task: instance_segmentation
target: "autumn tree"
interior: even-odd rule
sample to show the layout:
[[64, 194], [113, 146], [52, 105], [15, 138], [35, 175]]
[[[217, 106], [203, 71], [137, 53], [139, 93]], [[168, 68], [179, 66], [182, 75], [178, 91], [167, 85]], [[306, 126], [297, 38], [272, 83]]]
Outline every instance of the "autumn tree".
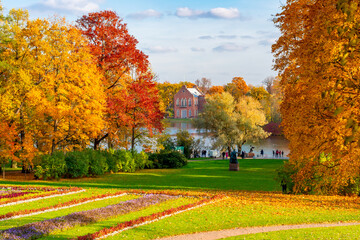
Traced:
[[143, 75], [136, 80], [130, 83], [119, 92], [120, 96], [115, 96], [108, 101], [108, 110], [110, 118], [110, 123], [115, 126], [110, 126], [114, 129], [118, 129], [116, 133], [112, 137], [112, 141], [116, 137], [120, 144], [127, 149], [130, 148], [133, 152], [136, 143], [141, 143], [144, 138], [153, 135], [153, 131], [162, 132], [163, 128], [162, 120], [163, 118], [163, 113], [160, 108], [160, 101], [158, 95], [158, 91], [156, 87], [156, 83], [152, 81], [152, 75], [147, 76]]
[[233, 96], [227, 92], [223, 92], [225, 93], [212, 95], [206, 98], [207, 102], [202, 113], [200, 113], [198, 118], [193, 121], [197, 129], [205, 129], [208, 136], [214, 139], [214, 147], [219, 148], [226, 148], [229, 154], [230, 154], [233, 149], [237, 149], [241, 152], [242, 145], [249, 141], [256, 141], [259, 139], [265, 138], [269, 136], [261, 127], [266, 124], [266, 119], [259, 102], [251, 97], [242, 96], [237, 103]]
[[322, 0], [316, 1], [294, 0], [288, 0], [274, 20], [281, 32], [281, 36], [273, 46], [273, 52], [276, 58], [274, 69], [278, 71], [281, 78], [281, 87], [284, 92], [283, 102], [281, 108], [285, 135], [290, 141], [290, 163], [295, 167], [295, 173], [292, 177], [295, 183], [294, 192], [314, 192], [326, 194], [345, 194], [358, 193], [360, 174], [360, 134], [359, 130], [360, 118], [360, 91], [360, 72], [359, 68], [360, 56], [360, 6], [358, 1], [346, 0]]
[[[137, 79], [141, 79], [143, 75], [149, 76], [149, 63], [145, 54], [137, 48], [137, 41], [134, 36], [130, 35], [126, 25], [118, 15], [113, 11], [101, 11], [82, 16], [77, 22], [77, 26], [88, 40], [88, 43], [92, 53], [97, 58], [97, 65], [103, 76], [102, 81], [108, 101], [120, 103], [123, 99], [122, 92], [126, 90], [128, 84], [132, 84]], [[102, 141], [111, 135], [115, 136], [119, 130], [125, 128], [127, 123], [125, 122], [121, 125], [112, 124], [111, 120], [115, 117], [126, 119], [126, 116], [120, 117], [118, 113], [113, 117], [114, 111], [108, 107], [107, 112], [104, 118], [106, 125], [103, 130], [101, 135], [98, 135], [94, 140], [94, 149], [97, 149]], [[106, 106], [113, 106], [110, 102]], [[133, 76], [140, 76], [139, 78]]]
[[207, 78], [203, 77], [201, 79], [197, 79], [195, 82], [196, 85], [198, 86], [202, 93], [207, 94], [211, 86], [211, 80]]
[[175, 94], [179, 91], [182, 86], [181, 84], [173, 84], [165, 81], [164, 83], [157, 83], [156, 87], [157, 87], [159, 94], [160, 99], [165, 109], [165, 116], [172, 117], [174, 114], [174, 98]]
[[[74, 147], [83, 147], [89, 144], [89, 139], [95, 133], [99, 131], [98, 126], [101, 126], [102, 107], [104, 98], [100, 84], [100, 78], [94, 60], [87, 47], [87, 43], [78, 30], [68, 25], [62, 19], [56, 19], [51, 21], [38, 19], [29, 21], [27, 12], [20, 10], [11, 10], [7, 20], [2, 29], [9, 38], [5, 40], [1, 38], [0, 45], [2, 51], [0, 55], [1, 62], [7, 62], [1, 66], [0, 85], [0, 121], [6, 124], [10, 132], [15, 130], [16, 134], [8, 135], [14, 137], [12, 145], [17, 146], [17, 151], [11, 151], [14, 158], [20, 159], [25, 165], [30, 164], [32, 159], [37, 152], [51, 153], [56, 150], [64, 150]], [[1, 139], [7, 143], [9, 138], [2, 134]]]
[[260, 87], [256, 87], [254, 86], [250, 88], [249, 95], [253, 97], [254, 98], [259, 101], [269, 98], [270, 96], [269, 92], [265, 90], [265, 88], [261, 86]]
[[224, 87], [226, 92], [228, 92], [237, 100], [241, 97], [243, 96], [250, 91], [250, 89], [242, 77], [234, 77], [231, 83], [229, 83]]
[[224, 92], [224, 87], [222, 86], [213, 86], [209, 89], [208, 94], [211, 95], [216, 94], [220, 94]]

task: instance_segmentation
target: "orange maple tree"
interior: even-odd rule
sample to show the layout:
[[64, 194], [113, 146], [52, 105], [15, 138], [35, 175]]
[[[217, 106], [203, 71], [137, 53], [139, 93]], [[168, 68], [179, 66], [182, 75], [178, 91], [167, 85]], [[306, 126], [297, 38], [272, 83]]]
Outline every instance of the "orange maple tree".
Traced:
[[279, 71], [282, 89], [284, 94], [281, 109], [283, 120], [282, 125], [286, 136], [290, 141], [290, 163], [296, 171], [292, 177], [295, 183], [294, 192], [312, 192], [331, 194], [353, 194], [358, 192], [360, 177], [360, 133], [359, 129], [360, 119], [360, 71], [359, 67], [360, 61], [360, 6], [358, 1], [346, 0], [320, 0], [316, 1], [298, 0], [288, 0], [281, 13], [275, 17], [274, 22], [279, 28], [282, 35], [273, 46], [273, 52], [276, 58], [275, 69]]
[[250, 91], [250, 89], [243, 78], [241, 77], [234, 77], [232, 80], [232, 82], [227, 84], [224, 88], [225, 88], [225, 91], [229, 92], [235, 99], [236, 101]]

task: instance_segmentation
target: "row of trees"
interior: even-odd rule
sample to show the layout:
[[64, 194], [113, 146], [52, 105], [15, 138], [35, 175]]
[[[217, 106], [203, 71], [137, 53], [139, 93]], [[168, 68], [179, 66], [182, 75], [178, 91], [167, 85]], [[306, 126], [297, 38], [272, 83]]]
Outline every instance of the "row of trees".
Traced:
[[76, 26], [69, 25], [64, 19], [30, 19], [26, 10], [12, 10], [5, 17], [0, 2], [0, 161], [11, 159], [29, 164], [37, 153], [52, 153], [58, 150], [66, 151], [85, 148], [92, 144], [95, 149], [106, 142], [110, 146], [134, 149], [135, 142], [153, 131], [163, 131], [162, 121], [163, 117], [157, 88], [146, 55], [137, 48], [137, 40], [129, 34], [126, 26], [114, 11], [103, 11], [85, 15], [76, 21]]
[[[248, 86], [242, 77], [234, 77], [231, 82], [223, 86], [211, 86], [211, 79], [205, 78], [197, 79], [195, 83], [205, 95], [211, 95], [220, 94], [224, 92], [227, 92], [231, 94], [235, 100], [237, 100], [245, 95], [253, 97], [260, 102], [265, 112], [266, 118], [268, 122], [281, 123], [280, 106], [281, 98], [282, 98], [278, 79], [271, 77], [266, 78], [263, 82], [265, 86], [256, 87], [254, 86]], [[167, 82], [157, 84], [163, 105], [166, 109], [167, 116], [173, 116], [174, 96], [184, 84], [188, 87], [193, 87], [194, 83], [186, 82], [182, 82], [174, 84]]]
[[274, 21], [281, 32], [281, 36], [273, 46], [273, 52], [276, 58], [275, 69], [279, 71], [284, 97], [281, 107], [285, 135], [290, 141], [290, 160], [287, 171], [292, 174], [295, 185], [294, 192], [313, 192], [325, 194], [351, 194], [359, 192], [360, 180], [360, 69], [360, 5], [359, 1], [347, 0], [319, 0], [315, 1], [301, 0], [287, 0], [287, 4], [283, 6], [282, 12], [275, 17]]

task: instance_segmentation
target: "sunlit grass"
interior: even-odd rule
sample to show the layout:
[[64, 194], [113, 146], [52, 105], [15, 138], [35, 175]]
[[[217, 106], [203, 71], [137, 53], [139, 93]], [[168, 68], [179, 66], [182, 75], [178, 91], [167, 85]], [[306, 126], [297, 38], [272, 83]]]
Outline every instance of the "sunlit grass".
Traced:
[[274, 240], [303, 239], [329, 240], [348, 240], [359, 239], [360, 233], [360, 226], [347, 226], [343, 227], [316, 228], [303, 229], [291, 230], [279, 231], [264, 233], [237, 236], [235, 237], [225, 238], [223, 239], [230, 240]]

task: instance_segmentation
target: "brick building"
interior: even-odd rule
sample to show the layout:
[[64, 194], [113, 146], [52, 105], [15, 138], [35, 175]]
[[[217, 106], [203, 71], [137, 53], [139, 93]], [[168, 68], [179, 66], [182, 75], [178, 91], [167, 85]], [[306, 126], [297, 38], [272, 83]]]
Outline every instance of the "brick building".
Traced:
[[205, 96], [196, 85], [194, 88], [187, 88], [185, 85], [175, 94], [174, 99], [174, 118], [193, 118], [198, 116], [199, 112], [201, 112], [204, 106], [205, 102]]

